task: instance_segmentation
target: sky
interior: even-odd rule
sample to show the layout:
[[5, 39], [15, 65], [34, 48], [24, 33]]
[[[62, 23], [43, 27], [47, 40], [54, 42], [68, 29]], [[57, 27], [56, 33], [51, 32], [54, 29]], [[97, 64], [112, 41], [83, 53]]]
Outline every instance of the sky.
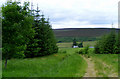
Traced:
[[[27, 1], [29, 1], [33, 3], [35, 10], [37, 6], [38, 3], [39, 8], [44, 14], [46, 18], [50, 17], [50, 24], [51, 24], [53, 29], [66, 28], [112, 28], [112, 24], [113, 22], [113, 27], [117, 28], [118, 26], [118, 4], [119, 0], [18, 0], [22, 2]], [[0, 3], [5, 3], [6, 1], [7, 0], [2, 0]]]

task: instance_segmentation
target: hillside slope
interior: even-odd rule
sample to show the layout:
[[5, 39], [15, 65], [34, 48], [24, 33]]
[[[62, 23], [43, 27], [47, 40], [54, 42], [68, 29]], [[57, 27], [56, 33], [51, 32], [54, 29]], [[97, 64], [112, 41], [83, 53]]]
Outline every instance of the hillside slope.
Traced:
[[[113, 29], [109, 28], [67, 28], [63, 29], [53, 29], [54, 32], [56, 37], [98, 37], [104, 34], [110, 33], [109, 32]], [[116, 29], [117, 32], [119, 29]]]

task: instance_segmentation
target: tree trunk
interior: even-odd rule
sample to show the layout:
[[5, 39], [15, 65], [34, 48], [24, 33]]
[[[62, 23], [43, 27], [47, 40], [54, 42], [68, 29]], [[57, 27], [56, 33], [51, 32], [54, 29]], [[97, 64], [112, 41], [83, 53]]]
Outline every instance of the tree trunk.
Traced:
[[7, 62], [8, 58], [6, 56], [5, 64], [5, 68], [7, 68]]

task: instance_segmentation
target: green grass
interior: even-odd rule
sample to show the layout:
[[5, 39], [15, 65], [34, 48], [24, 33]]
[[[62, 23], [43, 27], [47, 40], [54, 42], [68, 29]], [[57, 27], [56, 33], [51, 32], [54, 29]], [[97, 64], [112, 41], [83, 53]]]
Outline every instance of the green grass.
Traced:
[[[7, 69], [4, 69], [4, 67], [3, 67], [3, 77], [79, 77], [77, 76], [82, 77], [85, 73], [85, 69], [86, 71], [87, 64], [83, 58], [78, 54], [75, 53], [70, 53], [70, 50], [69, 49], [60, 49], [60, 51], [64, 51], [66, 50], [66, 53], [62, 52], [57, 54], [55, 54], [48, 56], [35, 58], [21, 59], [12, 59], [8, 61], [8, 64]], [[70, 49], [74, 51], [73, 52], [76, 50], [74, 49]], [[4, 66], [4, 62], [3, 60], [3, 66]]]
[[62, 52], [66, 52], [68, 54], [73, 54], [80, 50], [81, 49], [83, 48], [59, 48], [59, 51]]
[[[12, 59], [8, 61], [8, 64], [7, 69], [4, 69], [4, 60], [2, 65], [3, 67], [3, 77], [83, 77], [86, 71], [87, 66], [87, 62], [78, 54], [74, 52], [76, 52], [80, 50], [85, 48], [59, 48], [59, 53], [47, 56], [35, 58], [21, 59]], [[118, 73], [118, 55], [114, 54], [94, 54], [93, 52], [94, 48], [90, 48], [92, 49], [89, 49], [89, 53], [88, 55], [92, 58], [95, 63], [95, 68], [97, 71], [97, 76], [100, 76], [107, 77], [111, 74], [111, 70], [113, 70], [114, 73]], [[109, 67], [105, 67], [103, 63], [104, 63], [111, 66], [109, 69]]]
[[105, 77], [107, 77], [111, 74], [114, 73], [118, 75], [118, 55], [116, 54], [94, 54], [96, 55], [92, 55], [92, 57], [95, 62], [95, 67], [97, 71], [98, 69], [98, 71], [97, 75], [101, 75]]
[[92, 49], [89, 49], [89, 53], [88, 54], [93, 60], [95, 64], [95, 69], [97, 72], [96, 76], [97, 75], [99, 77], [115, 77], [116, 76], [117, 78], [118, 74], [118, 54], [95, 54], [93, 53], [94, 49], [94, 48], [90, 48]]
[[95, 45], [97, 41], [85, 41], [84, 43], [83, 41], [83, 46], [86, 47], [87, 45], [90, 46], [94, 46]]
[[57, 43], [58, 47], [61, 48], [72, 48], [72, 44], [74, 43], [71, 42], [68, 42], [64, 43]]

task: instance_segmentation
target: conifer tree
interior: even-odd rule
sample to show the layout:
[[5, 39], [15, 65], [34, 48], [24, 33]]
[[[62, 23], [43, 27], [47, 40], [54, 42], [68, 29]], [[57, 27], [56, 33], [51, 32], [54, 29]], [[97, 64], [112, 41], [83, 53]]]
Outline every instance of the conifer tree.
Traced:
[[29, 51], [24, 54], [28, 57], [35, 57], [49, 55], [53, 53], [57, 53], [58, 52], [58, 48], [56, 44], [56, 40], [50, 24], [49, 23], [49, 17], [47, 21], [46, 22], [46, 18], [45, 20], [43, 13], [41, 16], [39, 12], [41, 11], [38, 9], [38, 6], [36, 11], [35, 9], [36, 14], [33, 15], [35, 15], [34, 18], [34, 24], [35, 34], [34, 39], [31, 40], [30, 44], [28, 44], [27, 51]]
[[[35, 33], [34, 38], [30, 39], [29, 43], [27, 44], [27, 48], [25, 54], [26, 57], [29, 58], [38, 56], [38, 52], [39, 53], [41, 48], [40, 47], [38, 43], [41, 39], [39, 36], [39, 34], [40, 28], [39, 30], [40, 24], [40, 13], [39, 15], [40, 10], [38, 8], [38, 4], [37, 6], [37, 10], [33, 10], [31, 10], [31, 16], [35, 17], [34, 18], [33, 28], [35, 31]], [[33, 11], [34, 11], [36, 12], [34, 13]]]
[[[114, 46], [116, 41], [115, 40], [116, 36], [114, 31], [113, 31], [109, 34], [108, 34], [104, 40], [104, 43], [103, 41], [101, 48], [104, 50], [101, 50], [101, 52], [106, 54], [113, 53], [114, 53]], [[103, 47], [102, 48], [102, 46], [103, 46]]]
[[57, 53], [58, 52], [58, 48], [56, 44], [56, 40], [53, 32], [50, 24], [49, 23], [49, 18], [46, 22], [44, 16], [45, 15], [40, 15], [42, 16], [39, 29], [40, 30], [39, 33], [39, 38], [41, 38], [41, 40], [37, 43], [39, 44], [41, 49], [39, 53], [39, 56], [49, 55], [53, 53]]
[[114, 51], [114, 47], [116, 42], [116, 34], [115, 29], [111, 29], [113, 30], [108, 34], [103, 36], [101, 40], [99, 41], [98, 42], [95, 46], [95, 53], [104, 54], [108, 54], [112, 53], [113, 55]]

